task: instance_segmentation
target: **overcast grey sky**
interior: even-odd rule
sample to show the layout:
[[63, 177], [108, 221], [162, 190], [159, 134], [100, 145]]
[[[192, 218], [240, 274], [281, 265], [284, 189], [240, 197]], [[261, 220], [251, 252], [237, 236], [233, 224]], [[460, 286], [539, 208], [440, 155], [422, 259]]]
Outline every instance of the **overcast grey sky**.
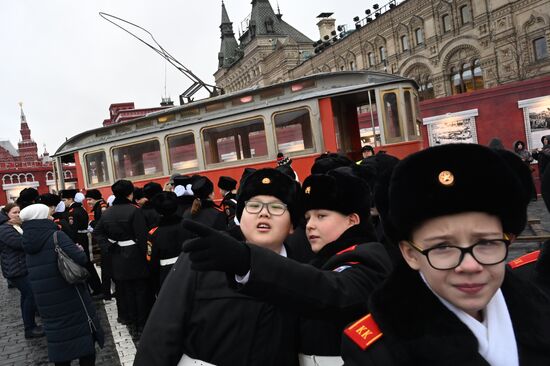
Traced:
[[[92, 0], [88, 1], [66, 0], [18, 0], [2, 2], [0, 13], [0, 140], [9, 139], [16, 148], [20, 138], [19, 127], [20, 115], [18, 102], [22, 101], [30, 128], [41, 153], [45, 144], [52, 155], [65, 139], [83, 131], [101, 126], [102, 121], [108, 117], [108, 108], [111, 103], [135, 102], [137, 108], [158, 106], [164, 93], [165, 75], [165, 61], [150, 49], [99, 16], [100, 11], [115, 15], [148, 29], [163, 47], [204, 81], [213, 84], [220, 41], [221, 0], [184, 1], [180, 0]], [[364, 17], [364, 10], [376, 1], [359, 2], [352, 0], [331, 1], [327, 0], [304, 1], [278, 0], [284, 20], [314, 40], [319, 38], [316, 16], [322, 12], [333, 11], [338, 24], [351, 24], [354, 16]], [[178, 95], [190, 85], [189, 79], [167, 64], [167, 94], [178, 105]], [[226, 0], [225, 4], [236, 34], [241, 21], [251, 12], [251, 0]], [[270, 0], [273, 8], [277, 7], [277, 0]]]

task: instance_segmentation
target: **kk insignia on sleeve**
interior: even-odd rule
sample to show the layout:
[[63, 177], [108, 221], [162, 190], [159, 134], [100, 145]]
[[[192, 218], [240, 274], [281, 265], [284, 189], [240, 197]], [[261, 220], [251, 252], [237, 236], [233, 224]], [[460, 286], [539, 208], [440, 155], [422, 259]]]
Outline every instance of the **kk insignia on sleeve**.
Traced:
[[378, 327], [370, 313], [353, 324], [349, 327], [345, 329], [344, 333], [355, 343], [363, 350], [364, 350], [381, 337], [383, 334]]
[[539, 256], [540, 256], [540, 250], [538, 250], [524, 255], [511, 261], [508, 263], [511, 268], [514, 269], [533, 262], [537, 261]]

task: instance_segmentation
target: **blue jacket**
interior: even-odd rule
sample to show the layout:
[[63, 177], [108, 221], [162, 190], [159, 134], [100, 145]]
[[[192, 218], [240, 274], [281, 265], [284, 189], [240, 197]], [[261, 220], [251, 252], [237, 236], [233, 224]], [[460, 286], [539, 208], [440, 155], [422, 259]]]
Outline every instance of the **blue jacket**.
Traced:
[[22, 235], [11, 225], [5, 222], [0, 225], [0, 258], [3, 276], [8, 279], [19, 277], [27, 275], [27, 269], [25, 255], [22, 245]]
[[102, 348], [103, 344], [103, 334], [92, 303], [91, 298], [85, 284], [71, 285], [64, 280], [57, 267], [57, 255], [54, 249], [53, 233], [57, 231], [58, 239], [58, 244], [77, 264], [84, 265], [87, 260], [86, 256], [63, 231], [58, 231], [54, 222], [47, 219], [27, 221], [23, 223], [23, 248], [27, 254], [27, 266], [30, 280], [36, 303], [42, 318], [47, 339], [49, 358], [51, 362], [59, 362], [68, 361], [95, 353], [94, 340], [83, 306], [77, 292], [79, 291], [97, 330], [97, 342]]

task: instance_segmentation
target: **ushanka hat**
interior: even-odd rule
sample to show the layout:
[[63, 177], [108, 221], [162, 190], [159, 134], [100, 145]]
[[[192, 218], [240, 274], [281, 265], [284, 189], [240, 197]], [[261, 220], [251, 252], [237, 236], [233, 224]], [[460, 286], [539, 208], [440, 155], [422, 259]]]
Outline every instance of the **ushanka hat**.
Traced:
[[303, 214], [300, 197], [300, 184], [287, 175], [275, 169], [269, 168], [257, 170], [248, 175], [240, 187], [239, 193], [237, 197], [237, 202], [236, 217], [240, 221], [246, 201], [256, 196], [263, 195], [272, 196], [277, 198], [287, 206], [293, 225], [297, 226], [302, 218]]
[[335, 211], [345, 215], [354, 213], [358, 214], [362, 221], [366, 222], [370, 215], [370, 192], [367, 183], [362, 179], [353, 173], [353, 169], [349, 167], [341, 167], [327, 172], [326, 174], [315, 174], [308, 177], [304, 182], [302, 187], [304, 210], [321, 209]]
[[127, 197], [134, 192], [134, 186], [132, 182], [128, 180], [118, 180], [118, 181], [114, 183], [111, 187], [114, 196], [118, 198], [125, 198]]
[[39, 196], [39, 195], [38, 191], [34, 188], [25, 188], [20, 192], [19, 196], [16, 201], [16, 202], [21, 209], [25, 208], [25, 207], [35, 203]]
[[152, 200], [154, 196], [162, 192], [163, 191], [162, 187], [159, 183], [153, 182], [149, 182], [143, 186], [143, 193], [145, 197], [149, 200]]
[[78, 191], [75, 189], [64, 189], [66, 190], [61, 190], [61, 198], [70, 199], [74, 199]]
[[231, 191], [235, 189], [237, 184], [237, 181], [231, 177], [227, 176], [220, 176], [218, 182], [218, 186], [219, 188], [227, 191]]
[[196, 175], [198, 176], [193, 176], [193, 181], [191, 189], [194, 193], [194, 197], [201, 199], [206, 199], [213, 193], [214, 187], [212, 181], [208, 178], [204, 176], [200, 176]]
[[103, 199], [100, 191], [96, 189], [90, 189], [86, 191], [85, 197], [97, 200]]
[[160, 214], [164, 216], [168, 216], [172, 215], [177, 212], [178, 205], [178, 201], [176, 193], [163, 191], [163, 192], [157, 194], [152, 198], [152, 203], [156, 211]]
[[51, 193], [47, 193], [39, 196], [38, 200], [38, 204], [39, 203], [43, 204], [49, 207], [57, 207], [61, 200], [59, 196]]
[[489, 148], [475, 144], [449, 144], [429, 148], [411, 155], [397, 164], [390, 181], [389, 192], [389, 209], [388, 216], [392, 229], [390, 235], [395, 242], [410, 239], [412, 231], [428, 219], [465, 212], [482, 212], [497, 216], [501, 222], [505, 233], [519, 234], [526, 224], [527, 202], [522, 192], [523, 188], [517, 175], [500, 155]]

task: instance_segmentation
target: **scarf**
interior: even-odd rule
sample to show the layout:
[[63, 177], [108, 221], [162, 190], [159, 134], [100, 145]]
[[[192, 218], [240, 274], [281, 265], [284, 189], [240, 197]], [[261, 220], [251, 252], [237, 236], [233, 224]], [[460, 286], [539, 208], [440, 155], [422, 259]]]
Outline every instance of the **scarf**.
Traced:
[[478, 350], [480, 355], [492, 366], [519, 366], [518, 352], [516, 340], [512, 323], [510, 316], [502, 291], [498, 289], [489, 302], [483, 312], [483, 322], [479, 321], [441, 297], [431, 289], [423, 274], [419, 273], [428, 287], [440, 301], [466, 325], [478, 340]]

